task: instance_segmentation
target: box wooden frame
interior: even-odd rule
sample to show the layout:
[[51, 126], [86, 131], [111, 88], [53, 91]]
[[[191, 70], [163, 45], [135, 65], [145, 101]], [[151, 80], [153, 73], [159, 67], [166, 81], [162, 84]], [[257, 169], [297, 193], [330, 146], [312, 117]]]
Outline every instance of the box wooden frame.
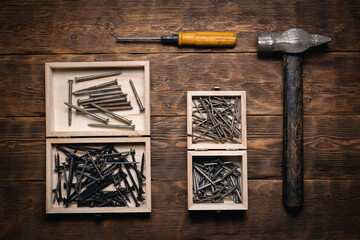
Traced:
[[[130, 138], [112, 138], [109, 137], [105, 138], [54, 138], [46, 140], [46, 214], [77, 213], [151, 213], [151, 169], [150, 138], [146, 137]], [[52, 155], [53, 157], [52, 146], [54, 144], [65, 144], [68, 143], [91, 143], [95, 144], [108, 143], [144, 143], [145, 147], [145, 173], [144, 173], [146, 177], [145, 194], [146, 203], [142, 206], [138, 207], [96, 207], [92, 208], [88, 207], [74, 208], [53, 208], [53, 204], [52, 199], [53, 196], [52, 191], [52, 175], [55, 174], [51, 161], [53, 160]]]
[[[46, 137], [57, 137], [64, 136], [62, 137], [77, 136], [145, 136], [150, 135], [150, 66], [149, 61], [114, 61], [110, 62], [63, 62], [45, 63], [45, 78], [46, 100]], [[143, 68], [144, 74], [145, 87], [144, 91], [145, 95], [143, 104], [145, 108], [144, 119], [145, 123], [145, 127], [144, 131], [123, 130], [115, 129], [114, 131], [104, 130], [98, 127], [97, 131], [54, 131], [54, 97], [52, 93], [53, 91], [53, 71], [56, 69], [70, 69], [89, 68], [97, 69], [110, 68]], [[136, 100], [131, 103], [137, 105]], [[136, 86], [137, 88], [142, 86]], [[63, 120], [67, 122], [67, 119]]]
[[[247, 171], [247, 150], [239, 150], [237, 151], [188, 151], [187, 158], [187, 162], [188, 196], [188, 210], [198, 210], [202, 211], [207, 210], [248, 210], [248, 194]], [[193, 182], [192, 165], [194, 156], [242, 156], [241, 165], [241, 173], [242, 193], [241, 191], [242, 197], [242, 203], [193, 203]]]
[[[201, 150], [206, 149], [204, 150], [211, 149], [247, 149], [247, 140], [246, 109], [246, 91], [188, 91], [187, 94], [187, 149], [197, 150], [197, 149]], [[192, 109], [193, 111], [192, 105], [192, 101], [193, 97], [199, 97], [201, 96], [209, 96], [240, 97], [241, 105], [241, 128], [242, 126], [241, 144], [233, 143], [226, 143], [222, 144], [216, 143], [195, 143], [197, 144], [192, 143]]]

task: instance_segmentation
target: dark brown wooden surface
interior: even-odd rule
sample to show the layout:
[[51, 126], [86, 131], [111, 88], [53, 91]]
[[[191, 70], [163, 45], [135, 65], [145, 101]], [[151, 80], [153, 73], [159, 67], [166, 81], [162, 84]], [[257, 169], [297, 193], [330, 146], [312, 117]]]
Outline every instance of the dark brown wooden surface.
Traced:
[[[8, 0], [0, 3], [0, 239], [86, 239], [134, 238], [153, 239], [312, 239], [360, 239], [360, 234], [360, 52], [360, 1], [330, 1], [262, 1], [258, 0], [202, 1], [72, 1]], [[100, 219], [90, 215], [68, 215], [46, 216], [45, 211], [45, 131], [44, 62], [69, 62], [94, 60], [107, 61], [132, 60], [150, 60], [151, 93], [152, 199], [152, 214], [103, 215]], [[186, 173], [186, 90], [208, 90], [217, 85], [224, 90], [247, 90], [249, 210], [245, 212], [191, 213], [187, 212]], [[304, 92], [304, 209], [298, 214], [288, 214], [282, 204], [283, 74], [281, 55], [258, 57], [256, 53], [256, 36], [263, 31], [281, 31], [293, 27], [299, 27], [312, 33], [319, 33], [333, 38], [327, 47], [314, 50], [305, 55], [303, 66]], [[152, 44], [118, 44], [114, 42], [114, 36], [157, 36], [178, 31], [234, 31], [238, 38], [237, 47], [228, 49], [196, 49]]]

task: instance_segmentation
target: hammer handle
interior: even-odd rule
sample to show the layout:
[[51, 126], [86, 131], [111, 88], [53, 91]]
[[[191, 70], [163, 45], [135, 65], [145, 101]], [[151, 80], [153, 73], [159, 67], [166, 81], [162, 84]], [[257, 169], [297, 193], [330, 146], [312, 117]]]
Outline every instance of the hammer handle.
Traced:
[[298, 208], [302, 206], [303, 202], [303, 121], [303, 92], [302, 69], [302, 59], [300, 55], [284, 54], [284, 142], [283, 165], [283, 175], [284, 179], [283, 184], [283, 200], [286, 207], [291, 208]]

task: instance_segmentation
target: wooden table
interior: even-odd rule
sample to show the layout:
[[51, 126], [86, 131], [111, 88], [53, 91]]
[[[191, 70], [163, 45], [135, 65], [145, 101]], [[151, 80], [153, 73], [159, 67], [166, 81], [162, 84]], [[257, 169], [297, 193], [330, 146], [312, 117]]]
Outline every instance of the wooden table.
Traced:
[[[232, 239], [241, 237], [247, 239], [360, 238], [360, 53], [360, 1], [285, 1], [235, 0], [223, 1], [207, 0], [195, 2], [191, 0], [179, 1], [56, 1], [52, 0], [4, 1], [0, 1], [0, 87], [0, 239], [32, 238], [85, 239], [133, 238], [182, 239]], [[151, 68], [152, 188], [153, 209], [151, 215], [103, 215], [100, 219], [90, 215], [66, 215], [46, 216], [45, 211], [45, 137], [44, 62], [95, 61], [149, 60]], [[225, 212], [189, 213], [187, 209], [186, 172], [186, 90], [209, 90], [216, 85], [225, 90], [247, 90], [249, 210], [245, 212]], [[256, 36], [263, 31], [281, 31], [292, 27], [299, 27], [311, 33], [319, 33], [333, 38], [327, 47], [306, 55], [303, 68], [304, 86], [304, 125], [305, 203], [303, 211], [295, 216], [288, 214], [282, 205], [282, 136], [283, 86], [281, 56], [261, 58], [256, 55]], [[156, 44], [118, 44], [114, 42], [114, 36], [154, 36], [181, 31], [225, 31], [234, 31], [239, 39], [234, 49], [205, 49], [181, 48]]]

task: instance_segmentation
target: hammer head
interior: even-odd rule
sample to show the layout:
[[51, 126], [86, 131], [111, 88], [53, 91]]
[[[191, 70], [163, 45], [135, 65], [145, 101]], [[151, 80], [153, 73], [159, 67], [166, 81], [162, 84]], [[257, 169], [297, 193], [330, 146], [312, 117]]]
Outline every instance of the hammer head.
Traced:
[[294, 28], [295, 29], [291, 29], [278, 33], [263, 33], [258, 36], [258, 53], [267, 52], [280, 51], [286, 53], [300, 53], [306, 51], [308, 48], [324, 44], [330, 41], [331, 38], [324, 36], [316, 34], [310, 34], [303, 30]]

